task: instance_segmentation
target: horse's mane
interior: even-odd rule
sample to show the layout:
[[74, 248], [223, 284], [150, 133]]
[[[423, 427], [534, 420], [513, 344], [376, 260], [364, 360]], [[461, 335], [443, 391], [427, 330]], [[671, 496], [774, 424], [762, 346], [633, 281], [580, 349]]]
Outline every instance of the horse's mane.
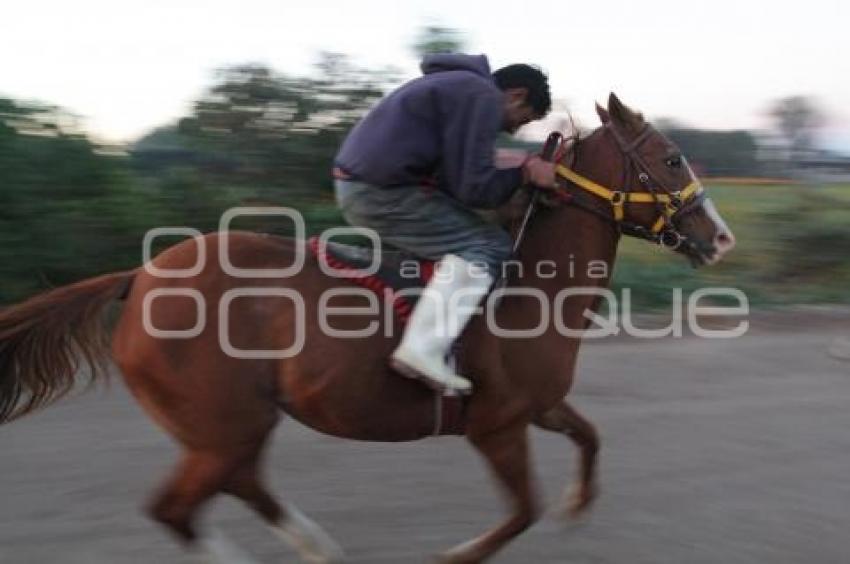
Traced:
[[[485, 217], [497, 223], [507, 230], [512, 231], [516, 222], [521, 219], [529, 203], [533, 189], [525, 187], [516, 191], [508, 201], [494, 210], [482, 212]], [[553, 158], [557, 162], [562, 162], [570, 155], [574, 155], [583, 141], [593, 134], [596, 129], [584, 130], [577, 126], [569, 110], [567, 114], [570, 124], [570, 132], [560, 132], [564, 140]], [[557, 203], [548, 201], [545, 197], [541, 199], [544, 206], [555, 207]]]

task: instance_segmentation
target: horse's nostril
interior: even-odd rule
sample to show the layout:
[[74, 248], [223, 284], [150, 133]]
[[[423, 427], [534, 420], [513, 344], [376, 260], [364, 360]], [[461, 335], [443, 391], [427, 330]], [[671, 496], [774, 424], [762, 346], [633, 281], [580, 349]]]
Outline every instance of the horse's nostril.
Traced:
[[729, 233], [724, 231], [717, 234], [715, 238], [715, 245], [718, 250], [725, 251], [729, 249], [734, 246], [735, 242], [734, 237]]

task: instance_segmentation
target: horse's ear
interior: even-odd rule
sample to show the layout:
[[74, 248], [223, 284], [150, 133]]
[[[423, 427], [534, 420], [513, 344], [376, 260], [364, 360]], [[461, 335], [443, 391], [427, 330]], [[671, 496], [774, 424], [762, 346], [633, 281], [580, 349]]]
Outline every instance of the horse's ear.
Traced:
[[608, 124], [611, 118], [607, 110], [604, 108], [597, 102], [595, 105], [596, 111], [600, 119], [603, 124]]
[[620, 101], [616, 95], [612, 91], [609, 96], [608, 105], [608, 112], [613, 122], [625, 129], [636, 133], [642, 130], [645, 125], [644, 117], [638, 112], [633, 111]]

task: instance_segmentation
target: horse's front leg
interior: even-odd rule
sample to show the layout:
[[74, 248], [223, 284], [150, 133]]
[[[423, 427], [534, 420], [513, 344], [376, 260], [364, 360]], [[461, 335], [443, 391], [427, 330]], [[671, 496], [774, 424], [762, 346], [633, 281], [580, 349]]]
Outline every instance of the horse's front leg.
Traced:
[[576, 517], [589, 507], [598, 493], [597, 480], [597, 469], [598, 453], [600, 441], [594, 425], [587, 420], [565, 401], [563, 401], [544, 413], [535, 417], [534, 424], [543, 429], [567, 435], [578, 447], [580, 451], [579, 468], [579, 482], [573, 487], [568, 489], [565, 498], [565, 514], [571, 516]]
[[470, 441], [486, 459], [495, 476], [504, 488], [511, 506], [512, 514], [504, 523], [476, 538], [457, 546], [439, 557], [438, 562], [456, 564], [481, 563], [526, 529], [539, 517], [539, 507], [530, 468], [527, 421], [523, 421], [512, 424], [497, 431], [481, 432], [471, 429], [468, 435]]

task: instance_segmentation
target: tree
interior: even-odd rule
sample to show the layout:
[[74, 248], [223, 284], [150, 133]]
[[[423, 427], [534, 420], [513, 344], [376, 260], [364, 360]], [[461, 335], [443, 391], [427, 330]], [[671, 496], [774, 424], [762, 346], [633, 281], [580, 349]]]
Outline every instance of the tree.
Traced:
[[[176, 128], [160, 128], [136, 143], [133, 153], [136, 166], [159, 186], [163, 196], [171, 202], [170, 208], [183, 213], [183, 223], [205, 230], [214, 229], [222, 212], [233, 205], [284, 205], [298, 207], [308, 214], [318, 200], [327, 201], [331, 195], [333, 158], [348, 130], [383, 94], [388, 85], [396, 80], [396, 72], [388, 68], [373, 70], [356, 67], [342, 54], [322, 53], [312, 77], [294, 77], [278, 73], [266, 66], [250, 64], [230, 66], [217, 71], [215, 84], [196, 101], [190, 114], [181, 120]], [[251, 225], [255, 229], [284, 233], [273, 228], [288, 223], [278, 221], [273, 224]], [[319, 227], [335, 220], [326, 213], [307, 228]]]
[[178, 148], [170, 147], [169, 155], [195, 168], [211, 182], [273, 187], [277, 191], [286, 190], [288, 194], [315, 194], [318, 189], [330, 187], [330, 171], [334, 154], [347, 131], [383, 94], [386, 86], [396, 79], [393, 70], [384, 68], [374, 71], [355, 67], [344, 55], [322, 52], [315, 77], [294, 77], [282, 75], [262, 65], [237, 65], [218, 70], [216, 84], [195, 103], [191, 114], [180, 121], [177, 137], [172, 132], [159, 130], [137, 144], [139, 160], [149, 159], [155, 147], [151, 141], [181, 139], [191, 154], [182, 155]]
[[461, 52], [465, 50], [467, 46], [463, 35], [459, 30], [439, 25], [428, 25], [421, 29], [412, 47], [414, 54], [421, 58], [428, 54], [443, 53]]
[[156, 204], [134, 184], [125, 157], [106, 155], [77, 130], [74, 117], [57, 107], [0, 98], [0, 175], [3, 204], [0, 208], [0, 303], [15, 301], [48, 285], [62, 284], [101, 272], [120, 269], [137, 264], [140, 253], [140, 241], [145, 229], [155, 226], [147, 223]]
[[802, 96], [793, 96], [777, 100], [770, 109], [769, 113], [774, 120], [776, 127], [788, 143], [791, 159], [796, 160], [812, 149], [815, 131], [823, 122], [823, 114], [812, 99]]

